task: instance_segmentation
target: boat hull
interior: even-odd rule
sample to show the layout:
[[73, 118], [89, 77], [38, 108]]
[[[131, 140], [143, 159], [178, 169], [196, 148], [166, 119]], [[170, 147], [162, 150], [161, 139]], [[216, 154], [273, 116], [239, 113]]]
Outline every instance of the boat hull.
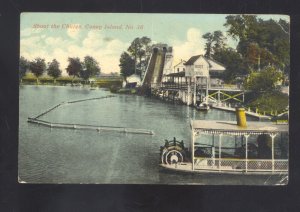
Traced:
[[160, 168], [160, 172], [159, 177], [162, 182], [167, 182], [171, 185], [183, 184], [190, 185], [253, 185], [257, 186], [258, 185], [262, 186], [277, 185], [284, 185], [288, 184], [288, 174], [272, 174], [270, 173], [266, 174], [262, 174], [256, 175], [258, 174], [239, 172], [240, 173], [219, 172], [208, 170], [195, 171], [187, 170], [181, 170], [162, 165]]
[[206, 111], [210, 110], [210, 106], [207, 104], [201, 104], [198, 106], [196, 106], [196, 109], [200, 111]]
[[250, 172], [235, 170], [230, 170], [226, 171], [222, 170], [219, 170], [215, 168], [209, 168], [209, 167], [201, 169], [196, 169], [192, 170], [192, 163], [186, 162], [188, 163], [172, 164], [160, 164], [160, 166], [164, 169], [176, 172], [195, 173], [199, 173], [203, 174], [205, 173], [214, 174], [221, 175], [219, 174], [225, 175], [223, 174], [236, 175], [277, 175], [286, 176], [289, 174], [285, 171], [268, 172], [266, 171], [248, 171]]

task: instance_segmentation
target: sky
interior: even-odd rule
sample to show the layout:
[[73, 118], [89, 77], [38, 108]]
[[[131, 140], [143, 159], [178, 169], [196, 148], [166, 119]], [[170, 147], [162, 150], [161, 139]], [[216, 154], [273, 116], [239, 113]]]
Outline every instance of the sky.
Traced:
[[[225, 17], [229, 14], [149, 14], [133, 13], [129, 14], [119, 13], [21, 13], [20, 40], [20, 55], [29, 60], [39, 57], [44, 58], [47, 63], [56, 58], [59, 62], [64, 75], [66, 75], [66, 68], [68, 64], [67, 57], [79, 57], [83, 62], [83, 58], [88, 55], [94, 57], [98, 62], [103, 73], [119, 72], [119, 61], [121, 53], [127, 50], [131, 42], [137, 37], [141, 37], [146, 36], [152, 39], [152, 43], [165, 43], [173, 47], [174, 64], [182, 59], [187, 60], [192, 56], [204, 53], [205, 40], [201, 36], [206, 33], [221, 30], [225, 36], [228, 29], [222, 25], [225, 23]], [[280, 18], [289, 21], [289, 16], [283, 15], [259, 15], [258, 18], [279, 20]], [[235, 48], [238, 42], [227, 36], [228, 45]]]

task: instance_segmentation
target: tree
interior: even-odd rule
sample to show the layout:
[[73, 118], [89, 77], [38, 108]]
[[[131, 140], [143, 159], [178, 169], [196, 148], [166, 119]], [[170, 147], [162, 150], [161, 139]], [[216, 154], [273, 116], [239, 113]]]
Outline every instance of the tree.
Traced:
[[213, 35], [213, 39], [214, 43], [213, 50], [215, 52], [219, 51], [225, 48], [226, 48], [226, 38], [221, 31], [217, 30], [219, 31], [214, 31]]
[[226, 22], [224, 25], [225, 27], [229, 27], [228, 34], [232, 36], [235, 40], [239, 40], [241, 42], [245, 41], [256, 36], [258, 31], [257, 30], [257, 19], [255, 15], [230, 15], [226, 17]]
[[250, 43], [249, 43], [244, 54], [244, 58], [245, 64], [248, 68], [250, 70], [260, 70], [262, 66], [263, 67], [264, 67], [270, 64], [274, 64], [274, 59], [272, 55], [267, 49], [261, 48], [259, 46], [256, 42], [252, 42]]
[[126, 77], [132, 75], [134, 73], [135, 69], [135, 62], [127, 52], [123, 52], [120, 58], [120, 65], [119, 63], [121, 75], [126, 79]]
[[79, 75], [82, 70], [83, 69], [82, 64], [79, 58], [78, 57], [74, 58], [70, 58], [69, 56], [68, 61], [69, 63], [66, 69], [67, 72], [69, 76], [73, 76], [73, 81], [76, 76], [79, 77]]
[[[151, 39], [145, 36], [140, 38], [135, 38], [130, 45], [127, 50], [129, 53], [134, 59], [134, 73], [137, 74], [137, 66], [139, 65], [140, 70], [142, 69], [143, 63], [143, 59], [145, 58], [147, 50], [148, 52], [149, 50], [149, 44], [151, 43]], [[139, 61], [137, 64], [137, 59], [139, 59]]]
[[96, 74], [100, 74], [100, 68], [98, 63], [94, 58], [90, 56], [86, 56], [84, 59], [83, 68], [80, 72], [80, 77], [84, 79], [84, 80], [88, 80], [89, 78], [98, 75]]
[[27, 70], [29, 67], [29, 61], [22, 56], [21, 55], [19, 62], [19, 80], [22, 81], [22, 79], [25, 75]]
[[251, 69], [254, 65], [254, 58], [259, 58], [261, 69], [269, 65], [272, 65], [287, 72], [289, 71], [290, 61], [290, 50], [289, 27], [289, 23], [283, 20], [275, 21], [271, 19], [267, 20], [258, 19], [255, 15], [231, 15], [226, 17], [226, 22], [224, 26], [228, 27], [228, 34], [238, 41], [237, 50], [248, 62], [248, 68]]
[[213, 34], [209, 33], [207, 33], [202, 36], [205, 40], [206, 38], [205, 51], [206, 51], [205, 56], [207, 57], [211, 57], [213, 49], [212, 48], [213, 38]]
[[249, 107], [257, 108], [261, 111], [266, 111], [270, 113], [272, 111], [283, 111], [288, 105], [288, 95], [282, 93], [277, 85], [278, 85], [283, 78], [283, 72], [279, 71], [273, 66], [266, 66], [262, 71], [258, 72], [253, 72], [249, 75], [244, 84], [246, 89], [251, 90], [252, 94], [248, 95], [248, 103], [247, 103]]
[[54, 83], [55, 83], [57, 78], [60, 76], [61, 76], [62, 71], [59, 68], [59, 62], [55, 59], [53, 59], [51, 63], [48, 63], [48, 67], [47, 71], [48, 75], [53, 77], [54, 79]]
[[217, 61], [223, 63], [226, 68], [226, 69], [223, 75], [225, 81], [230, 82], [236, 80], [238, 76], [245, 75], [248, 73], [242, 58], [241, 54], [240, 54], [235, 50], [231, 48], [224, 48], [214, 53], [213, 58], [214, 59]]
[[30, 61], [29, 68], [34, 75], [35, 75], [37, 79], [37, 80], [37, 84], [39, 80], [38, 79], [45, 71], [46, 69], [46, 64], [44, 59], [39, 58], [35, 58], [31, 63]]
[[288, 95], [281, 92], [282, 91], [275, 90], [271, 92], [263, 92], [259, 94], [255, 93], [254, 94], [253, 96], [256, 96], [252, 99], [248, 94], [248, 106], [252, 108], [257, 108], [261, 111], [266, 111], [270, 113], [272, 111], [284, 111], [287, 107], [289, 104], [289, 99]]
[[282, 72], [278, 71], [275, 67], [271, 66], [269, 66], [265, 68], [260, 72], [252, 72], [248, 77], [245, 82], [245, 88], [251, 90], [256, 93], [267, 92], [272, 92], [276, 90], [276, 86], [279, 81], [283, 79]]
[[212, 33], [207, 33], [202, 36], [202, 38], [206, 39], [205, 49], [206, 51], [205, 56], [208, 57], [212, 57], [215, 52], [220, 51], [226, 47], [226, 39], [221, 31], [217, 30], [219, 31], [215, 31]]
[[132, 42], [131, 44], [127, 50], [134, 58], [134, 73], [136, 74], [137, 59], [138, 53], [141, 47], [140, 39], [139, 38], [135, 38]]
[[147, 56], [147, 52], [150, 52], [151, 51], [150, 46], [149, 44], [151, 43], [151, 39], [147, 37], [143, 36], [145, 37], [140, 38], [140, 42], [142, 46], [140, 50], [138, 51], [139, 63], [140, 70], [143, 68], [141, 67], [146, 65], [144, 64], [146, 60], [145, 57]]

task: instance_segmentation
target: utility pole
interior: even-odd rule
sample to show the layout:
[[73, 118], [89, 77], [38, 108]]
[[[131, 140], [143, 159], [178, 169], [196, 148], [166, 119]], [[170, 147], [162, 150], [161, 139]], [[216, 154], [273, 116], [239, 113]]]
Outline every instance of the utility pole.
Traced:
[[136, 71], [136, 67], [137, 53], [137, 46], [136, 48], [137, 45], [135, 41], [135, 65], [134, 70], [135, 76], [137, 74]]
[[258, 70], [260, 73], [260, 55], [259, 53], [257, 60], [258, 58]]

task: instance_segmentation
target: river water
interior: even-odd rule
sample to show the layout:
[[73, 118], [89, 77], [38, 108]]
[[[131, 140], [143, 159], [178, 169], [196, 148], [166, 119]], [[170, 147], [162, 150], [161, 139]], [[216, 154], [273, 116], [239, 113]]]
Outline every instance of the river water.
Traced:
[[186, 144], [191, 138], [189, 124], [191, 119], [202, 119], [235, 120], [235, 114], [212, 109], [208, 112], [200, 112], [188, 106], [163, 102], [159, 100], [133, 95], [116, 95], [115, 97], [64, 105], [41, 117], [43, 121], [101, 125], [148, 129], [154, 131], [155, 135], [148, 135], [111, 132], [102, 132], [66, 129], [50, 128], [26, 122], [28, 117], [32, 117], [61, 102], [111, 95], [109, 91], [101, 90], [90, 90], [89, 88], [62, 86], [35, 86], [27, 85], [20, 87], [19, 112], [19, 181], [29, 183], [59, 183], [142, 184], [262, 184], [271, 177], [248, 179], [236, 176], [231, 177], [211, 176], [195, 174], [182, 174], [166, 172], [159, 168], [159, 147], [164, 144], [164, 139], [171, 139], [175, 137], [179, 140], [184, 140]]

